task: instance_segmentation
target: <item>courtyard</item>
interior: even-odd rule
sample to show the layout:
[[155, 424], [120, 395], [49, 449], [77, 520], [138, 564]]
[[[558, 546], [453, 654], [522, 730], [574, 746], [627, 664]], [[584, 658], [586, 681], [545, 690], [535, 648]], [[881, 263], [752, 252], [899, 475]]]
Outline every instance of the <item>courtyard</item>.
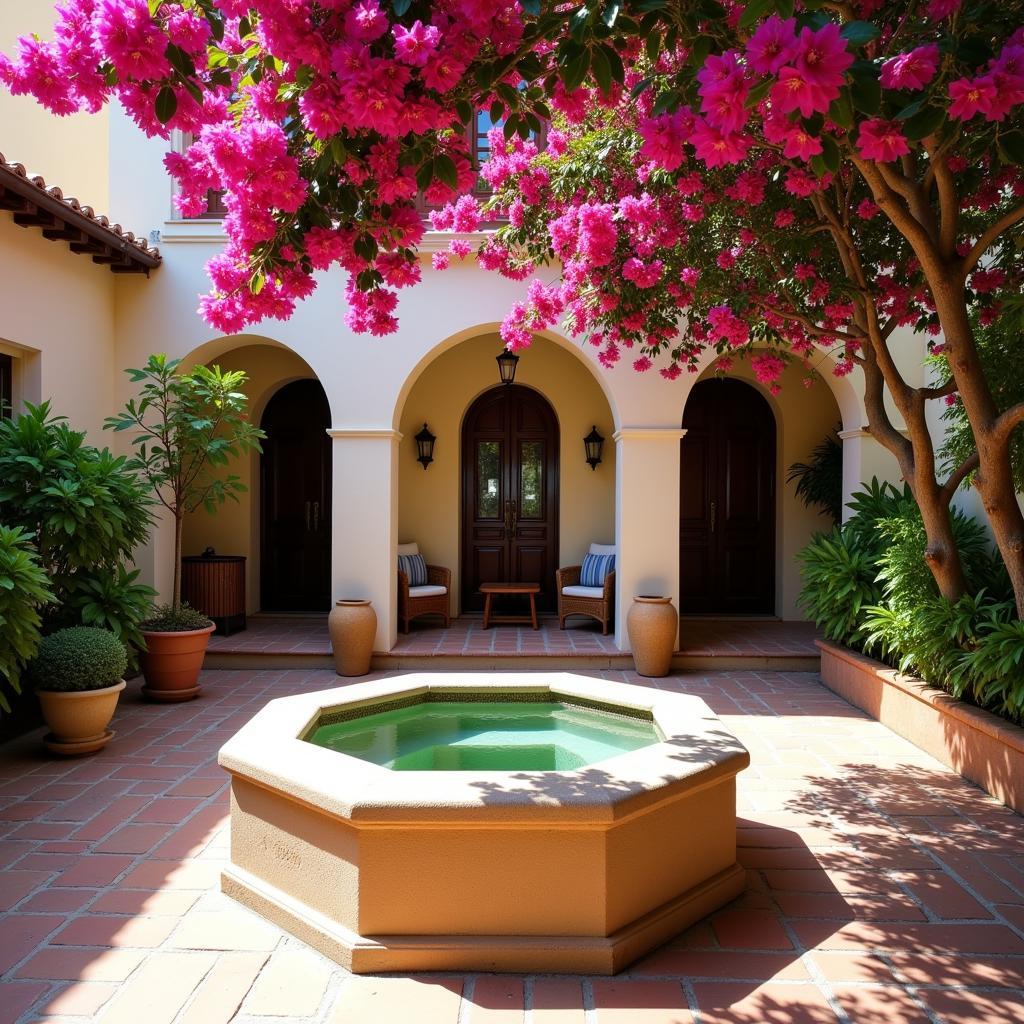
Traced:
[[339, 685], [334, 672], [312, 669], [206, 671], [200, 700], [163, 707], [143, 704], [137, 680], [129, 683], [113, 724], [118, 735], [106, 750], [87, 760], [53, 761], [31, 735], [0, 748], [0, 1021], [10, 1024], [101, 1022], [105, 1024], [247, 1024], [284, 1020], [313, 1024], [680, 1024], [832, 1022], [961, 1024], [1018, 1019], [1024, 1000], [1024, 826], [1020, 817], [828, 691], [811, 671], [692, 670], [651, 681], [628, 671], [578, 669], [584, 674], [700, 695], [750, 750], [753, 765], [738, 777], [738, 857], [749, 875], [743, 896], [614, 978], [470, 974], [354, 976], [219, 893], [219, 875], [227, 853], [228, 777], [217, 764], [217, 750], [269, 699]]

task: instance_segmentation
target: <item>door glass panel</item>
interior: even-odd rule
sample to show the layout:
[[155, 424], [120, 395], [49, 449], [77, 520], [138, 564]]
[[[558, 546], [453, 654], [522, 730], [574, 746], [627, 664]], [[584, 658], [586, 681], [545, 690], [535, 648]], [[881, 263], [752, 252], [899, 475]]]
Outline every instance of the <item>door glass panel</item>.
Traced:
[[523, 441], [520, 445], [520, 519], [542, 519], [543, 499], [543, 485], [544, 445], [542, 441]]
[[498, 519], [501, 501], [500, 488], [500, 441], [495, 441], [477, 441], [476, 468], [477, 489], [476, 514], [478, 519]]

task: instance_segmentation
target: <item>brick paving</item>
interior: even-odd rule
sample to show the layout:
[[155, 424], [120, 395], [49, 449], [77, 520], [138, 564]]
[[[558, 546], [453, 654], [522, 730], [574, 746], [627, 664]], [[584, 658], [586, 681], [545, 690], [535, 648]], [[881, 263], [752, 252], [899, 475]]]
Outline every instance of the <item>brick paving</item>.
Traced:
[[[537, 632], [528, 626], [497, 625], [483, 631], [481, 618], [467, 616], [453, 620], [448, 629], [428, 619], [411, 622], [410, 634], [400, 634], [390, 655], [412, 655], [449, 656], [490, 654], [583, 656], [620, 654], [612, 636], [602, 636], [598, 623], [580, 618], [570, 619], [565, 630], [560, 629], [556, 618], [542, 618]], [[771, 619], [723, 619], [683, 617], [681, 631], [681, 652], [696, 656], [746, 655], [751, 656], [817, 656], [814, 625], [806, 622], [787, 622]], [[212, 636], [209, 649], [213, 653], [303, 655], [329, 656], [331, 651], [325, 616], [286, 616], [260, 615], [249, 617], [247, 629], [228, 636]]]
[[268, 698], [340, 684], [331, 671], [205, 672], [203, 698], [186, 705], [144, 705], [137, 680], [129, 684], [115, 719], [116, 740], [95, 758], [51, 761], [33, 735], [0, 748], [0, 1024], [227, 1024], [686, 1024], [791, 1024], [838, 1021], [844, 1024], [967, 1024], [1024, 1020], [1024, 821], [822, 687], [814, 674], [787, 672], [695, 672], [652, 682], [621, 671], [587, 673], [698, 694], [751, 749], [753, 766], [739, 777], [739, 846], [749, 885], [741, 897], [613, 979], [472, 974], [354, 977], [218, 892], [218, 873], [226, 854], [226, 778], [215, 762], [218, 749]]

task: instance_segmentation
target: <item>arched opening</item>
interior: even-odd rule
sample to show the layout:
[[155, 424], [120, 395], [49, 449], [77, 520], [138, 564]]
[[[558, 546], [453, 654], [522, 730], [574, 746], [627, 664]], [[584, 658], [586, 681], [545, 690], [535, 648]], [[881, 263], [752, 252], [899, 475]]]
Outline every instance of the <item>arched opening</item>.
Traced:
[[260, 422], [266, 434], [260, 463], [261, 522], [260, 527], [261, 570], [261, 610], [282, 612], [325, 611], [330, 607], [331, 539], [331, 485], [330, 408], [324, 389], [317, 379], [302, 379], [283, 385], [268, 401]]
[[559, 425], [548, 399], [529, 387], [499, 384], [480, 395], [468, 409], [462, 428], [462, 609], [479, 612], [484, 604], [478, 588], [485, 582], [533, 582], [541, 584], [536, 606], [544, 613], [555, 610], [554, 572], [558, 568], [559, 498]]
[[680, 610], [687, 613], [773, 614], [775, 610], [775, 559], [776, 421], [769, 403], [755, 388], [739, 380], [714, 378], [698, 382], [688, 396], [682, 424], [686, 432], [680, 446]]

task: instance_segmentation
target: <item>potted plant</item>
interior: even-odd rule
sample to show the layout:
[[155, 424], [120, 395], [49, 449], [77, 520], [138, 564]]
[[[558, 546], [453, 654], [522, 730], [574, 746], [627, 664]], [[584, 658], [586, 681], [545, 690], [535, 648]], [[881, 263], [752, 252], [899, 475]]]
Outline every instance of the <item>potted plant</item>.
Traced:
[[29, 671], [45, 720], [51, 731], [43, 741], [53, 753], [71, 756], [93, 753], [105, 747], [114, 734], [108, 727], [125, 682], [123, 678], [128, 662], [126, 649], [112, 632], [94, 627], [77, 626], [60, 630], [43, 638]]
[[258, 448], [263, 433], [247, 420], [247, 398], [241, 390], [247, 379], [246, 373], [199, 365], [187, 372], [177, 372], [182, 360], [170, 360], [163, 354], [151, 355], [144, 368], [125, 371], [133, 382], [140, 385], [138, 398], [130, 400], [121, 413], [106, 420], [105, 427], [116, 431], [133, 431], [134, 458], [128, 463], [149, 482], [158, 501], [166, 508], [173, 521], [173, 580], [170, 604], [157, 610], [140, 626], [147, 648], [141, 659], [146, 685], [142, 692], [151, 699], [169, 703], [191, 699], [199, 694], [198, 678], [209, 637], [215, 626], [207, 617], [181, 604], [182, 535], [185, 517], [202, 507], [211, 514], [228, 498], [235, 500], [247, 489], [237, 476], [222, 471], [233, 459]]

